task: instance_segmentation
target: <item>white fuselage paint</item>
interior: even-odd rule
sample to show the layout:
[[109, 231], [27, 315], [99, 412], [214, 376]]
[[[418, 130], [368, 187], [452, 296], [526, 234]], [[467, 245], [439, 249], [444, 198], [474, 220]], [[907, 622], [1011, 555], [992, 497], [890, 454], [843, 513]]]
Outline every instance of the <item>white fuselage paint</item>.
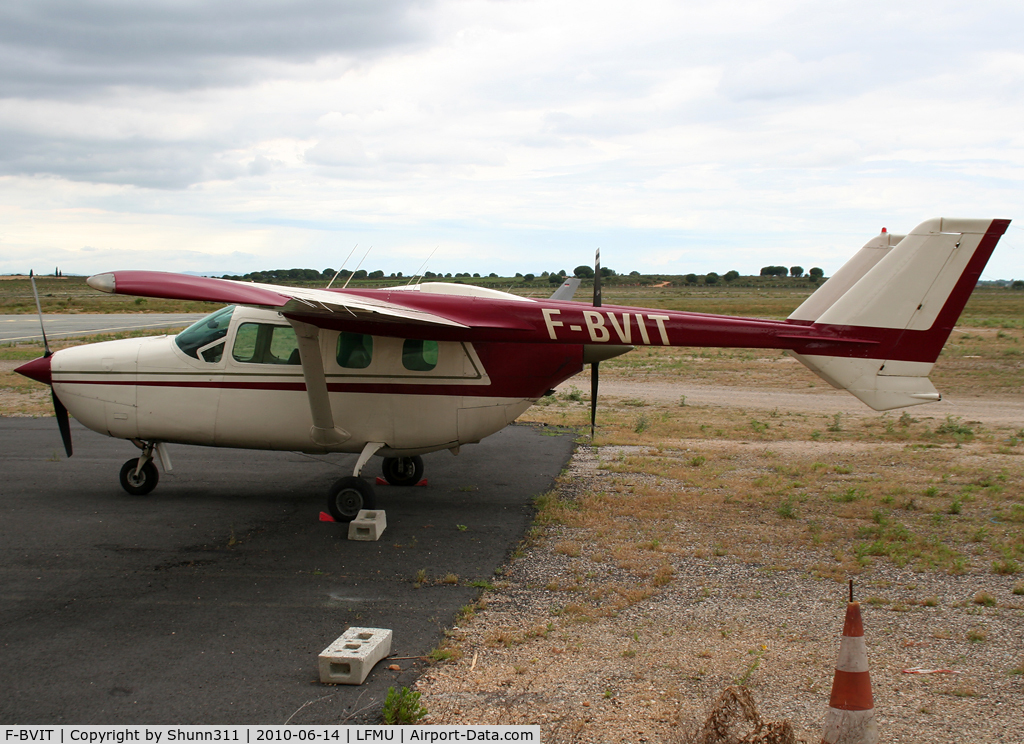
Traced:
[[[232, 447], [313, 452], [359, 452], [367, 442], [386, 442], [380, 455], [412, 455], [456, 447], [482, 439], [511, 423], [535, 401], [529, 399], [463, 394], [490, 385], [489, 378], [471, 343], [440, 342], [435, 368], [415, 372], [402, 367], [402, 339], [375, 336], [371, 363], [361, 369], [342, 368], [337, 359], [338, 331], [320, 331], [320, 345], [328, 386], [334, 388], [328, 395], [335, 422], [352, 436], [341, 444], [326, 446], [314, 444], [311, 437], [312, 418], [300, 364], [257, 364], [238, 361], [233, 354], [240, 326], [246, 322], [291, 328], [286, 320], [277, 313], [238, 306], [234, 311], [221, 356], [211, 363], [184, 353], [171, 336], [119, 340], [60, 350], [52, 359], [52, 377], [55, 391], [73, 416], [90, 429], [118, 438]], [[431, 392], [430, 387], [445, 387], [445, 391]]]

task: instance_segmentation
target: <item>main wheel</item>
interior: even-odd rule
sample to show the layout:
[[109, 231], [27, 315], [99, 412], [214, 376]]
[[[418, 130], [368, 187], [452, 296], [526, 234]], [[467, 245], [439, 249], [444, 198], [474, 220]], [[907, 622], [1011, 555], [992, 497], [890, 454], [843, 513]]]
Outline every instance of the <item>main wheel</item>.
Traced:
[[332, 517], [339, 522], [351, 522], [361, 509], [375, 509], [375, 500], [372, 486], [360, 478], [351, 476], [338, 479], [330, 489], [328, 500], [328, 509]]
[[414, 486], [422, 479], [424, 468], [423, 459], [419, 456], [411, 457], [387, 457], [383, 459], [382, 468], [384, 478], [393, 486]]
[[148, 494], [154, 490], [159, 480], [159, 473], [152, 460], [147, 461], [136, 475], [139, 458], [133, 458], [124, 463], [120, 471], [119, 479], [121, 485], [126, 492], [134, 496], [140, 496]]

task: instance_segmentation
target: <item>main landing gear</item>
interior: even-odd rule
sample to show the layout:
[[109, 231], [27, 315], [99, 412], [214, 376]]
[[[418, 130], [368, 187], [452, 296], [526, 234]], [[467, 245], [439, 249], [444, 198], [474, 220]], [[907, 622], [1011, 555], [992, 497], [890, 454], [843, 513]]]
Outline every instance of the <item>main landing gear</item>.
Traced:
[[158, 456], [165, 470], [169, 472], [173, 469], [165, 449], [158, 442], [146, 442], [139, 440], [131, 440], [134, 444], [142, 450], [141, 457], [133, 458], [124, 463], [120, 471], [119, 478], [122, 488], [129, 494], [135, 496], [147, 495], [156, 488], [159, 478], [159, 473], [154, 463], [154, 455]]
[[[371, 510], [376, 508], [375, 492], [372, 485], [358, 476], [361, 470], [372, 455], [384, 445], [380, 443], [368, 443], [364, 448], [357, 462], [352, 475], [341, 478], [332, 485], [328, 497], [328, 511], [337, 522], [350, 522], [357, 516], [359, 511], [365, 509]], [[422, 458], [418, 456], [411, 457], [387, 457], [383, 459], [382, 469], [384, 477], [389, 484], [396, 486], [414, 486], [421, 480], [424, 470]]]

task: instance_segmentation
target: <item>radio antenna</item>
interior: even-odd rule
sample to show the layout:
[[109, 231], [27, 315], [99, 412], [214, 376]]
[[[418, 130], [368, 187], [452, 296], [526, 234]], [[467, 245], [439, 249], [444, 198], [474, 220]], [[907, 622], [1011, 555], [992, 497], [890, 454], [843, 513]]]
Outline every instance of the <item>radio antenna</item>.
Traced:
[[329, 289], [340, 273], [344, 268], [345, 265], [352, 255], [358, 246], [357, 243], [350, 252], [341, 266], [336, 272], [326, 288]]
[[343, 289], [347, 288], [349, 283], [361, 266], [372, 249], [372, 245], [366, 252], [354, 271], [350, 274], [342, 288]]
[[[439, 247], [439, 243], [431, 252], [426, 259], [421, 265], [415, 274], [412, 276], [407, 284], [412, 284], [417, 277], [421, 277], [421, 273], [425, 268], [432, 257]], [[417, 285], [420, 281], [415, 281]]]

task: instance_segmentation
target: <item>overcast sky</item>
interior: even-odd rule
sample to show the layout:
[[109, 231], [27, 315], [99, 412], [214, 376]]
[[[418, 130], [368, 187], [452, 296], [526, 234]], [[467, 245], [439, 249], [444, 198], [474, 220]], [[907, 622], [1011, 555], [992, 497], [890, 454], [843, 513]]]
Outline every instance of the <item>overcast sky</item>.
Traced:
[[766, 264], [821, 266], [829, 275], [883, 226], [900, 233], [931, 217], [1017, 218], [994, 255], [984, 278], [1024, 278], [1024, 4], [1017, 0], [661, 2], [422, 0], [5, 0], [0, 6], [0, 272], [91, 273], [121, 269], [233, 272], [289, 267], [336, 268], [355, 245], [373, 249], [363, 268], [413, 273], [436, 246], [429, 270], [536, 274], [592, 262], [595, 247], [616, 271], [754, 273]]

